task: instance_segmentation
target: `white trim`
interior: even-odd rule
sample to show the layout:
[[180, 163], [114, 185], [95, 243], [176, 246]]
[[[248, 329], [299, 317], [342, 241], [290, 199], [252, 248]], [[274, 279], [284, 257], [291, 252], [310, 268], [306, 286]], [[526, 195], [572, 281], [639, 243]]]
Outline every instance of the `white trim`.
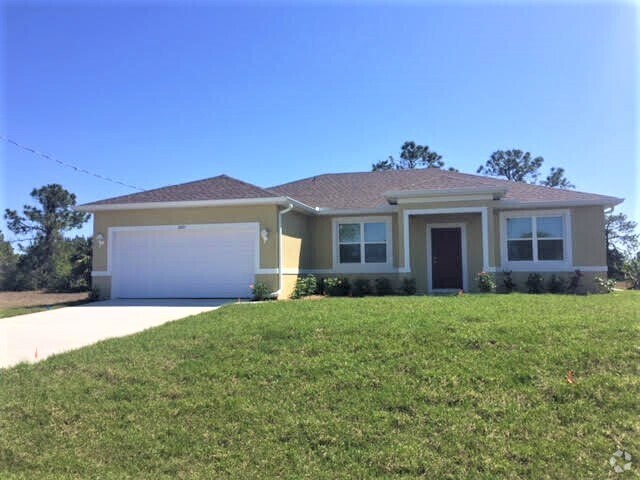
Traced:
[[455, 196], [446, 196], [424, 197], [397, 198], [397, 205], [405, 205], [425, 203], [459, 202], [482, 201], [492, 201], [494, 197], [490, 194], [475, 194], [477, 195]]
[[91, 274], [92, 277], [104, 277], [111, 276], [111, 273], [108, 271], [92, 271]]
[[331, 215], [360, 215], [381, 214], [385, 214], [394, 213], [398, 211], [398, 207], [395, 205], [387, 205], [373, 208], [359, 208], [345, 209], [323, 208], [316, 210], [315, 213], [322, 216]]
[[284, 268], [282, 273], [285, 275], [307, 275], [311, 274], [316, 275], [334, 275], [338, 276], [343, 275], [356, 275], [360, 274], [365, 275], [380, 275], [399, 274], [408, 273], [402, 268], [394, 268], [389, 270], [367, 271], [358, 271], [348, 272], [332, 269], [308, 269], [288, 268]]
[[258, 275], [274, 275], [279, 273], [279, 269], [277, 268], [261, 268], [257, 270], [256, 270], [255, 274]]
[[489, 250], [490, 246], [489, 242], [488, 213], [488, 207], [482, 206], [480, 207], [457, 207], [445, 208], [423, 209], [408, 209], [403, 211], [403, 236], [404, 258], [404, 268], [410, 272], [410, 239], [409, 216], [414, 215], [457, 214], [470, 213], [480, 213], [482, 220], [483, 270], [487, 272], [494, 271], [494, 267], [489, 266]]
[[122, 210], [159, 209], [182, 208], [211, 207], [234, 206], [269, 205], [288, 205], [293, 203], [295, 207], [307, 212], [318, 212], [318, 209], [309, 206], [303, 203], [285, 196], [281, 197], [248, 198], [234, 199], [207, 200], [187, 201], [149, 202], [109, 204], [90, 204], [75, 206], [74, 210], [90, 212], [97, 211]]
[[514, 200], [502, 200], [493, 202], [493, 206], [499, 209], [506, 209], [510, 210], [515, 209], [544, 208], [561, 208], [587, 206], [601, 206], [606, 207], [618, 205], [624, 201], [624, 198], [608, 197], [602, 200], [577, 200], [555, 201], [526, 202], [522, 202]]
[[[363, 274], [376, 273], [391, 273], [394, 271], [393, 262], [393, 247], [392, 216], [362, 216], [360, 217], [334, 217], [332, 220], [332, 229], [333, 271], [337, 273], [359, 273]], [[383, 221], [386, 226], [386, 243], [387, 249], [386, 262], [382, 263], [364, 263], [364, 254], [362, 252], [361, 263], [353, 263], [341, 264], [339, 261], [339, 249], [338, 226], [341, 223], [356, 223], [360, 224], [369, 223], [382, 223]], [[361, 238], [360, 244], [364, 246], [364, 238]]]
[[496, 268], [495, 272], [500, 273], [507, 271], [518, 272], [536, 272], [540, 273], [553, 272], [561, 272], [570, 273], [579, 270], [582, 272], [604, 272], [608, 271], [608, 266], [575, 266], [569, 265], [567, 266], [543, 266], [539, 268], [514, 268], [502, 266]]
[[[503, 270], [512, 271], [528, 271], [533, 272], [556, 271], [571, 271], [573, 262], [572, 239], [572, 219], [570, 210], [566, 209], [557, 209], [555, 210], [528, 210], [508, 211], [500, 212], [500, 243], [501, 261]], [[542, 260], [524, 261], [508, 261], [507, 234], [507, 219], [511, 218], [534, 217], [548, 217], [551, 216], [561, 216], [563, 220], [564, 235], [563, 236], [563, 261], [546, 261]], [[535, 231], [531, 239], [533, 248], [534, 256], [537, 249]], [[532, 221], [532, 229], [535, 229], [535, 221]]]
[[461, 241], [462, 271], [462, 287], [463, 291], [468, 291], [468, 268], [466, 222], [446, 223], [438, 223], [437, 222], [427, 224], [426, 229], [426, 241], [427, 255], [426, 259], [427, 263], [426, 267], [427, 275], [427, 287], [429, 293], [444, 293], [452, 291], [458, 291], [458, 289], [433, 289], [433, 283], [432, 254], [432, 235], [431, 233], [432, 229], [445, 228], [460, 228], [461, 232]]
[[504, 187], [493, 187], [479, 186], [477, 187], [463, 187], [443, 189], [426, 189], [400, 190], [388, 191], [383, 193], [385, 198], [397, 200], [403, 198], [424, 198], [428, 201], [428, 199], [433, 197], [454, 196], [465, 196], [483, 194], [489, 195], [492, 200], [495, 196], [499, 198], [507, 193], [508, 189]]

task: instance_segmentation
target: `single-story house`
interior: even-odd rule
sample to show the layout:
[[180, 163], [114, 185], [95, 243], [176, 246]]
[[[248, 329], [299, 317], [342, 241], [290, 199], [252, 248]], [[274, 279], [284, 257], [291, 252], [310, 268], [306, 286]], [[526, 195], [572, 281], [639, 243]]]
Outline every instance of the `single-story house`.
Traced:
[[577, 268], [584, 273], [583, 284], [590, 286], [594, 275], [606, 274], [605, 211], [622, 202], [621, 198], [546, 187], [431, 168], [415, 170], [325, 174], [264, 189], [225, 175], [93, 202], [76, 208], [94, 214], [93, 279], [102, 296], [116, 298], [148, 298], [249, 297], [253, 282], [264, 282], [278, 298], [289, 297], [299, 276], [306, 275], [375, 279], [385, 277], [398, 286], [404, 277], [414, 277], [418, 293], [476, 290], [475, 276], [479, 271], [495, 272], [498, 277], [508, 270], [521, 288], [531, 272], [569, 277]]

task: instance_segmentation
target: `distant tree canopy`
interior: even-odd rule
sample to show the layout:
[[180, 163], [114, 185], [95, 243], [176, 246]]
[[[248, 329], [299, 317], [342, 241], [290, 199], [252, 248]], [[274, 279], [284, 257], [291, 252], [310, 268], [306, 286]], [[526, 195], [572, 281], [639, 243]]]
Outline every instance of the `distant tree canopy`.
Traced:
[[544, 162], [544, 158], [540, 156], [534, 157], [531, 153], [516, 149], [509, 150], [499, 150], [494, 152], [486, 162], [477, 169], [477, 173], [491, 176], [502, 177], [514, 181], [560, 188], [565, 189], [574, 187], [565, 176], [565, 169], [552, 167], [550, 172], [544, 180], [539, 183], [540, 171]]
[[631, 220], [622, 212], [617, 214], [610, 214], [606, 215], [605, 232], [608, 272], [608, 276], [620, 279], [624, 278], [624, 269], [625, 263], [628, 259], [633, 257], [639, 246], [639, 235], [636, 233], [637, 223]]
[[[72, 269], [71, 258], [75, 250], [87, 251], [86, 240], [68, 240], [63, 237], [64, 232], [79, 228], [88, 221], [90, 215], [75, 210], [76, 196], [57, 184], [51, 184], [32, 190], [31, 195], [38, 205], [24, 205], [22, 215], [15, 210], [6, 209], [4, 215], [8, 228], [18, 236], [27, 236], [29, 244], [18, 258], [13, 276], [5, 275], [5, 288], [18, 289], [36, 289], [43, 288], [57, 290], [71, 288]], [[82, 272], [82, 278], [86, 279], [86, 272]]]
[[372, 164], [372, 171], [395, 170], [403, 170], [421, 168], [441, 168], [445, 165], [441, 155], [432, 150], [427, 146], [417, 144], [413, 141], [405, 141], [401, 148], [400, 158], [396, 159], [392, 156]]

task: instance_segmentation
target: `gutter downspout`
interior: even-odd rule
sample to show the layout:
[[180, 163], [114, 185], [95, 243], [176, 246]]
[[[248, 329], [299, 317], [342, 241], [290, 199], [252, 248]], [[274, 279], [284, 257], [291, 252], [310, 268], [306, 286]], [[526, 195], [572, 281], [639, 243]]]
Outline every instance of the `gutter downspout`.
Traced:
[[283, 215], [291, 211], [294, 207], [293, 203], [289, 203], [288, 207], [278, 212], [278, 277], [278, 283], [279, 287], [277, 291], [271, 293], [269, 297], [277, 299], [282, 291], [283, 285], [283, 252], [282, 229], [282, 221]]

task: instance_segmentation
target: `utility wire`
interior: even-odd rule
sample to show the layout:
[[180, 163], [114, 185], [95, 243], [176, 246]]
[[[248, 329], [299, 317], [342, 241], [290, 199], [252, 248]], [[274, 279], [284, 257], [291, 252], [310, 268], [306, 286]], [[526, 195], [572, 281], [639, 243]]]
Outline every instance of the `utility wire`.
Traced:
[[44, 158], [55, 162], [62, 166], [69, 168], [77, 172], [89, 175], [103, 180], [129, 188], [141, 191], [145, 191], [145, 189], [129, 184], [122, 182], [118, 180], [89, 171], [85, 169], [60, 160], [54, 157], [29, 146], [17, 142], [7, 137], [0, 135], [0, 140], [3, 140], [19, 148]]

